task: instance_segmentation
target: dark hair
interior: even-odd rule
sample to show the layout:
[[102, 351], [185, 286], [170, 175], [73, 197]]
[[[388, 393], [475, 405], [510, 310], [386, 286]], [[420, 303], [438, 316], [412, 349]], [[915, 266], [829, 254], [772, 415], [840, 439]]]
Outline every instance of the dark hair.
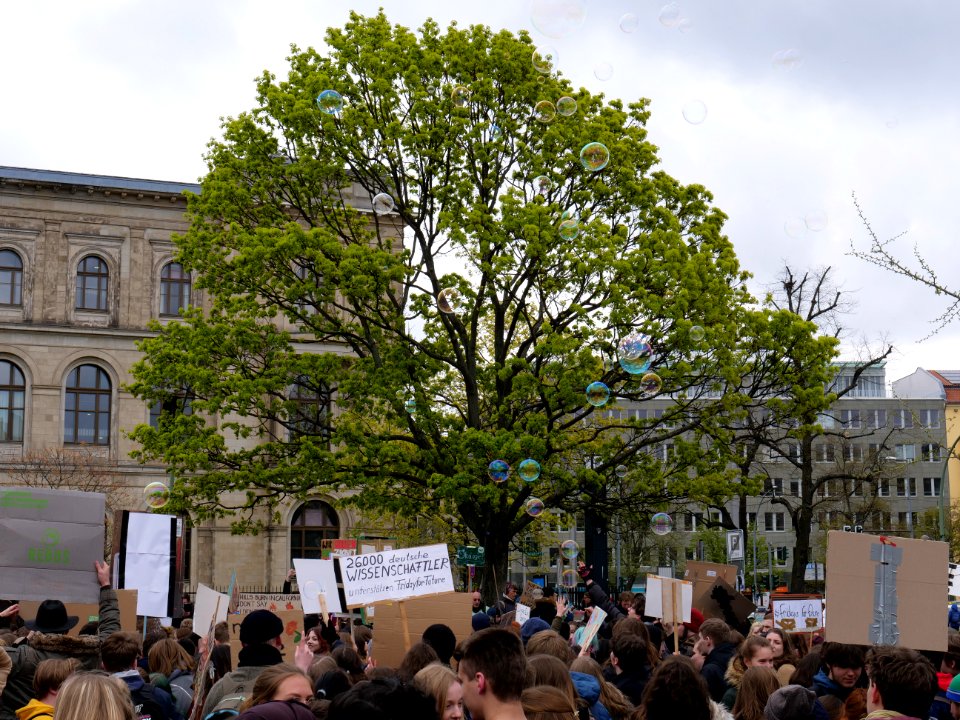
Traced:
[[820, 647], [815, 647], [798, 661], [796, 668], [790, 677], [788, 684], [795, 684], [807, 688], [812, 686], [813, 679], [820, 669], [821, 661], [821, 652]]
[[221, 644], [229, 643], [230, 637], [229, 627], [226, 621], [217, 623], [214, 627], [214, 641]]
[[623, 672], [633, 672], [642, 670], [648, 660], [650, 644], [637, 634], [629, 633], [622, 633], [613, 637], [611, 651], [616, 656], [617, 664]]
[[780, 682], [775, 672], [770, 667], [748, 667], [742, 677], [737, 691], [736, 700], [731, 711], [737, 720], [763, 720], [765, 706], [770, 695], [780, 688]]
[[641, 618], [645, 615], [646, 603], [646, 598], [644, 593], [637, 593], [632, 600], [632, 606], [637, 616]]
[[568, 666], [574, 659], [575, 655], [568, 642], [564, 640], [557, 632], [550, 630], [543, 630], [530, 637], [527, 643], [526, 650], [528, 655], [542, 654], [554, 656], [558, 658]]
[[401, 683], [398, 679], [378, 678], [373, 680], [359, 682], [346, 692], [339, 695], [332, 702], [327, 716], [328, 720], [420, 720], [437, 717], [434, 700], [411, 684]]
[[433, 647], [424, 642], [420, 642], [413, 644], [403, 657], [397, 672], [398, 676], [405, 682], [411, 682], [416, 674], [424, 668], [433, 663], [439, 662], [439, 658]]
[[124, 671], [132, 668], [134, 663], [141, 655], [142, 646], [140, 637], [136, 633], [125, 631], [118, 631], [108, 636], [101, 644], [101, 660], [104, 668], [111, 673]]
[[317, 638], [319, 649], [315, 654], [326, 654], [330, 652], [330, 647], [326, 640], [323, 636], [319, 625], [316, 625], [305, 632], [305, 637], [312, 634]]
[[730, 631], [729, 625], [719, 618], [708, 618], [702, 623], [699, 633], [701, 637], [712, 639], [715, 644], [720, 644], [729, 641]]
[[931, 663], [919, 653], [911, 649], [891, 646], [873, 647], [868, 651], [865, 662], [866, 671], [871, 683], [879, 691], [884, 710], [897, 712], [912, 717], [924, 717], [930, 707], [938, 688], [936, 671]]
[[798, 659], [793, 652], [788, 633], [776, 627], [767, 632], [766, 637], [769, 641], [770, 634], [775, 634], [780, 638], [782, 645], [782, 654], [778, 657], [773, 657], [773, 662], [774, 668], [779, 668], [784, 665], [788, 664], [796, 666]]
[[[612, 641], [616, 641], [617, 637], [623, 634], [632, 634], [641, 638], [647, 646], [647, 663], [651, 668], [655, 668], [660, 662], [660, 655], [651, 638], [649, 630], [646, 623], [639, 618], [634, 618], [628, 617], [619, 621], [613, 626], [612, 635]], [[614, 651], [619, 660], [619, 654]]]
[[792, 652], [798, 661], [807, 656], [811, 650], [809, 641], [804, 633], [789, 633], [787, 635]]
[[425, 629], [422, 635], [423, 642], [432, 647], [440, 661], [445, 664], [449, 664], [451, 658], [457, 643], [456, 637], [452, 629], [446, 625], [440, 623], [431, 625]]
[[210, 652], [210, 662], [214, 669], [214, 679], [218, 680], [228, 673], [232, 671], [232, 659], [230, 645], [215, 645]]
[[339, 667], [347, 673], [353, 683], [356, 683], [364, 679], [364, 669], [360, 658], [355, 649], [344, 646], [336, 647], [331, 653], [331, 656]]
[[862, 648], [857, 645], [832, 642], [824, 642], [821, 654], [821, 664], [827, 667], [838, 667], [848, 669], [859, 669], [864, 667], [864, 653]]
[[641, 705], [642, 716], [647, 720], [673, 720], [678, 717], [687, 720], [710, 720], [711, 716], [710, 696], [705, 682], [690, 660], [684, 656], [669, 656], [656, 669], [644, 689]]
[[471, 677], [478, 673], [483, 673], [494, 697], [501, 701], [519, 701], [523, 689], [526, 663], [523, 645], [519, 637], [509, 630], [498, 628], [490, 628], [477, 633], [466, 641], [459, 667], [464, 676]]
[[69, 676], [80, 670], [82, 666], [79, 660], [75, 658], [50, 658], [42, 661], [36, 666], [33, 679], [34, 697], [41, 700], [52, 691], [56, 691]]

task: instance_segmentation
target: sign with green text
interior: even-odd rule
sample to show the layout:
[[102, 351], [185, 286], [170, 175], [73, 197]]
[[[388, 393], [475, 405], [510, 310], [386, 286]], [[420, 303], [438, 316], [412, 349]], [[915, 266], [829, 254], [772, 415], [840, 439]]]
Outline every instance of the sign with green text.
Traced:
[[485, 548], [481, 546], [457, 546], [456, 562], [458, 566], [464, 566], [471, 565], [481, 567], [485, 565]]
[[0, 584], [5, 598], [21, 600], [58, 599], [66, 603], [98, 603], [99, 587], [95, 570], [95, 561], [103, 560], [105, 496], [100, 493], [34, 488], [2, 488], [0, 492], [0, 556]]

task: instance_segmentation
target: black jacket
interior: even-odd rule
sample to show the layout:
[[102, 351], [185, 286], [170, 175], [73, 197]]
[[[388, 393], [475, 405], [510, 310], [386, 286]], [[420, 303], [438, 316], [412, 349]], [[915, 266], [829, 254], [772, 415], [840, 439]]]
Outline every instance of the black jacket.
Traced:
[[736, 646], [732, 643], [724, 642], [714, 648], [706, 658], [700, 673], [707, 682], [711, 698], [717, 702], [721, 702], [725, 692], [729, 686], [725, 678], [725, 673], [730, 662], [736, 653]]

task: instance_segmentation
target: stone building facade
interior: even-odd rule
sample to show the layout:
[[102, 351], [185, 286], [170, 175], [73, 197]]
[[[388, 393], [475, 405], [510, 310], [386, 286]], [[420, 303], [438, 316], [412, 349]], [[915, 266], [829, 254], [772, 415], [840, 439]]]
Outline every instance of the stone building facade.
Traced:
[[[174, 259], [173, 235], [187, 229], [185, 191], [199, 192], [200, 185], [4, 167], [0, 167], [0, 484], [19, 484], [31, 471], [67, 460], [87, 467], [75, 470], [89, 478], [91, 467], [105, 478], [120, 507], [145, 511], [144, 489], [150, 482], [166, 482], [165, 468], [140, 465], [129, 456], [134, 447], [126, 433], [138, 424], [151, 422], [151, 409], [126, 391], [132, 365], [141, 358], [136, 342], [149, 335], [149, 321], [175, 322], [181, 305], [202, 306], [208, 301]], [[232, 536], [227, 522], [210, 522], [185, 531], [187, 588], [199, 582], [225, 587], [235, 569], [242, 585], [279, 587], [293, 554], [309, 553], [321, 538], [347, 537], [356, 520], [349, 512], [334, 510], [331, 498], [318, 497], [306, 503], [281, 507], [281, 520], [256, 537]]]

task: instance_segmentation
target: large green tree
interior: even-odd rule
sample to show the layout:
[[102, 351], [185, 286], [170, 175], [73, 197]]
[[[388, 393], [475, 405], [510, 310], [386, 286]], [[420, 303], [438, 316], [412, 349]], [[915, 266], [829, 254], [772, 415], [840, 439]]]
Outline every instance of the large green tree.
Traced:
[[[735, 355], [745, 278], [707, 190], [681, 184], [658, 168], [656, 149], [646, 138], [647, 100], [623, 104], [572, 86], [536, 56], [529, 37], [477, 26], [442, 30], [429, 20], [417, 33], [390, 24], [382, 14], [327, 31], [327, 54], [293, 48], [288, 77], [261, 76], [254, 110], [223, 122], [223, 137], [210, 143], [201, 194], [189, 198], [190, 229], [178, 242], [178, 257], [212, 300], [209, 309], [192, 309], [141, 344], [146, 358], [134, 368], [133, 393], [166, 409], [156, 427], [136, 427], [142, 461], [164, 463], [175, 472], [170, 505], [199, 519], [238, 513], [241, 525], [256, 507], [330, 488], [363, 508], [435, 517], [464, 528], [487, 548], [484, 587], [491, 596], [505, 573], [509, 541], [536, 519], [524, 509], [531, 496], [556, 509], [654, 508], [682, 496], [717, 501], [733, 491], [722, 453], [698, 440], [726, 405], [715, 396], [740, 377]], [[653, 378], [624, 371], [620, 341], [637, 333], [651, 337]], [[668, 410], [643, 417], [627, 411], [661, 392], [674, 395]], [[584, 389], [596, 380], [608, 385], [612, 400], [601, 408], [587, 403]], [[500, 458], [515, 468], [505, 483], [493, 482], [487, 466]], [[525, 483], [515, 470], [525, 457], [540, 463], [540, 478]], [[669, 459], [655, 452], [667, 440], [674, 445]], [[184, 394], [193, 412], [180, 413]]]

